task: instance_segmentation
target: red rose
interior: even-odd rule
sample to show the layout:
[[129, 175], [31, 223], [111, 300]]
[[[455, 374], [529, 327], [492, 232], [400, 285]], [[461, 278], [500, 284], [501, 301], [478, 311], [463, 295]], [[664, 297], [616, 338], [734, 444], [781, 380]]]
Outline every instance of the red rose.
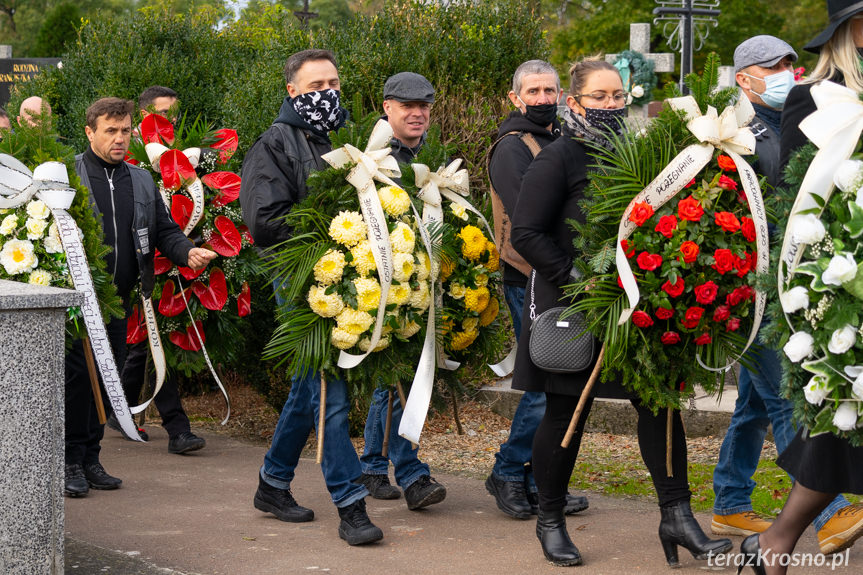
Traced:
[[654, 324], [653, 320], [650, 315], [643, 311], [640, 310], [633, 313], [632, 317], [632, 321], [637, 327], [642, 328], [646, 328], [651, 326]]
[[652, 271], [658, 268], [662, 265], [662, 256], [658, 254], [651, 254], [646, 251], [642, 251], [637, 258], [637, 262], [640, 268], [646, 271]]
[[737, 196], [737, 200], [740, 204], [747, 205], [748, 205], [748, 201], [744, 190], [739, 190]]
[[677, 283], [671, 284], [668, 280], [662, 285], [661, 289], [667, 293], [671, 297], [675, 298], [679, 296], [683, 293], [685, 286], [684, 281], [682, 277], [678, 277]]
[[673, 331], [669, 331], [664, 333], [661, 337], [661, 342], [665, 345], [672, 345], [678, 343], [681, 339], [679, 334]]
[[713, 320], [716, 322], [722, 322], [730, 317], [730, 309], [728, 305], [719, 305], [715, 310], [713, 316]]
[[655, 228], [655, 230], [664, 236], [669, 239], [673, 236], [673, 231], [677, 228], [677, 220], [675, 216], [671, 215], [667, 215], [661, 217]]
[[703, 209], [697, 200], [691, 196], [680, 201], [678, 205], [678, 215], [682, 220], [695, 221], [699, 221], [704, 213]]
[[755, 294], [754, 290], [748, 285], [744, 285], [737, 288], [727, 295], [726, 300], [726, 305], [734, 306], [744, 302], [753, 297]]
[[699, 307], [691, 307], [686, 310], [685, 317], [683, 323], [684, 327], [688, 329], [692, 329], [696, 327], [699, 323], [703, 315], [704, 309]]
[[660, 307], [655, 310], [655, 314], [659, 320], [666, 320], [671, 318], [674, 314], [674, 310], [669, 308]]
[[742, 233], [745, 239], [750, 242], [756, 242], [756, 232], [754, 222], [751, 218], [744, 217], [741, 218], [742, 226], [741, 224]]
[[618, 275], [617, 280], [617, 284], [620, 289], [624, 289], [621, 278]]
[[697, 303], [705, 305], [712, 303], [716, 297], [718, 290], [718, 286], [712, 280], [695, 287], [694, 291]]
[[735, 191], [738, 189], [738, 185], [736, 181], [724, 175], [722, 175], [719, 180], [717, 184], [720, 188], [727, 190]]
[[754, 254], [750, 253], [744, 253], [744, 258], [735, 257], [735, 268], [737, 271], [737, 276], [742, 278], [754, 267], [755, 261]]
[[685, 263], [691, 263], [695, 262], [700, 251], [699, 245], [694, 242], [690, 241], [685, 241], [681, 246], [680, 250], [683, 254]]
[[628, 219], [633, 222], [638, 226], [640, 226], [652, 216], [654, 212], [653, 208], [648, 203], [642, 202], [633, 206]]
[[715, 263], [712, 267], [719, 273], [723, 275], [733, 270], [735, 263], [735, 257], [729, 249], [717, 249], [714, 254]]
[[729, 156], [725, 155], [719, 155], [717, 159], [717, 163], [722, 170], [736, 173], [737, 169], [733, 159]]
[[627, 258], [632, 258], [635, 253], [635, 247], [634, 242], [632, 243], [625, 239], [621, 240], [621, 246]]
[[712, 342], [712, 340], [709, 334], [710, 333], [705, 333], [695, 339], [694, 342], [697, 345], [706, 345]]
[[736, 331], [740, 326], [740, 319], [735, 317], [728, 319], [726, 326], [726, 332]]
[[694, 177], [690, 182], [685, 185], [684, 188], [688, 188], [694, 185], [695, 185], [696, 181]]
[[734, 233], [740, 229], [741, 225], [738, 219], [731, 212], [719, 212], [715, 214], [715, 223], [727, 232]]

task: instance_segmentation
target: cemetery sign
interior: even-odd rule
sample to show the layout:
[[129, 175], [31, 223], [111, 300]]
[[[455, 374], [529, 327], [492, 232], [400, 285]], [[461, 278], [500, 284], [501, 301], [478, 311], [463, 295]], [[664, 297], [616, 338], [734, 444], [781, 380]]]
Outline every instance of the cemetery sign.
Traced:
[[10, 98], [11, 87], [15, 84], [26, 81], [36, 76], [39, 72], [48, 67], [57, 66], [60, 62], [60, 58], [0, 58], [0, 105], [5, 107]]

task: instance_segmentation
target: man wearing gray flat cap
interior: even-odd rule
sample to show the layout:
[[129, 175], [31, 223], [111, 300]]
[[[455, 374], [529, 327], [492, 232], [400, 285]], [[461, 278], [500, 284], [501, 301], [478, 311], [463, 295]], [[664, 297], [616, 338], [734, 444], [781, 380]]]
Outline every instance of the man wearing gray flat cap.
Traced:
[[431, 83], [422, 75], [411, 72], [400, 72], [388, 78], [384, 84], [383, 95], [383, 108], [386, 118], [392, 127], [394, 136], [391, 144], [393, 156], [401, 163], [411, 163], [421, 148], [430, 122], [430, 111], [435, 99], [435, 90]]

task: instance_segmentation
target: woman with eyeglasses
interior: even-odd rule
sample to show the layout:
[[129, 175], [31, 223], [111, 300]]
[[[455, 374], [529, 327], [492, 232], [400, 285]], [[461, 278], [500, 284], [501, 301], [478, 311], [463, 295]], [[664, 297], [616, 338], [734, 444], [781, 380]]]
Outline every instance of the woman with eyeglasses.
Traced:
[[[588, 179], [588, 166], [597, 162], [588, 155], [592, 147], [612, 148], [616, 135], [623, 133], [628, 97], [617, 69], [603, 60], [592, 58], [577, 63], [570, 69], [571, 83], [562, 124], [562, 136], [542, 150], [525, 174], [517, 207], [512, 217], [512, 244], [534, 269], [526, 287], [533, 295], [536, 316], [551, 308], [570, 304], [563, 297], [562, 286], [574, 282], [573, 261], [577, 254], [573, 246], [574, 231], [568, 223], [570, 219], [585, 221], [580, 205]], [[559, 566], [579, 565], [584, 561], [567, 533], [564, 512], [568, 483], [572, 473], [593, 399], [588, 399], [569, 447], [562, 449], [561, 444], [591, 370], [572, 374], [551, 373], [538, 368], [530, 359], [531, 305], [525, 305], [513, 383], [515, 389], [545, 392], [547, 399], [546, 411], [534, 437], [532, 466], [539, 493], [539, 509], [536, 532], [546, 559]], [[668, 478], [666, 470], [666, 413], [656, 415], [616, 384], [598, 385], [602, 397], [628, 397], [638, 412], [638, 439], [642, 457], [649, 471], [657, 493], [662, 516], [659, 533], [668, 564], [678, 566], [677, 547], [683, 546], [700, 559], [729, 550], [733, 545], [729, 539], [711, 540], [705, 535], [690, 511], [685, 434], [679, 411], [674, 413], [672, 454], [673, 476]]]

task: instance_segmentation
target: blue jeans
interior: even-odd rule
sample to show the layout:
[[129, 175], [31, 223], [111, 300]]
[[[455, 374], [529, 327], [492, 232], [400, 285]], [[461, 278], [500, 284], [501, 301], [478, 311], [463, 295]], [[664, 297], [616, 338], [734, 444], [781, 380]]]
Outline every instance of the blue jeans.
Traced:
[[364, 432], [365, 446], [360, 462], [363, 473], [371, 475], [388, 475], [388, 460], [393, 462], [396, 482], [403, 490], [407, 488], [423, 475], [430, 475], [429, 466], [418, 459], [418, 448], [412, 448], [410, 441], [398, 435], [398, 430], [402, 415], [402, 407], [398, 395], [394, 397], [393, 409], [387, 457], [382, 456], [383, 441], [385, 432], [389, 393], [387, 389], [377, 388], [373, 394]]
[[[509, 437], [505, 443], [501, 444], [499, 451], [495, 455], [495, 464], [491, 473], [503, 481], [523, 481], [525, 477], [525, 464], [531, 461], [533, 440], [537, 428], [545, 412], [546, 402], [545, 392], [524, 392], [512, 420]], [[521, 332], [521, 318], [526, 290], [524, 286], [516, 286], [504, 284], [504, 293], [511, 316], [517, 342]], [[533, 477], [529, 475], [528, 482], [532, 491], [536, 490]]]
[[[312, 428], [317, 426], [320, 403], [320, 373], [314, 373], [302, 378], [294, 378], [290, 392], [277, 424], [271, 446], [266, 455], [260, 473], [263, 480], [271, 486], [282, 489], [289, 489], [302, 451]], [[361, 474], [358, 457], [350, 438], [348, 419], [350, 408], [347, 383], [338, 379], [329, 379], [327, 383], [323, 457], [321, 466], [327, 488], [336, 507], [346, 507], [369, 494], [363, 485], [352, 482]]]
[[[757, 468], [768, 424], [772, 425], [774, 439], [778, 453], [784, 451], [796, 433], [792, 418], [792, 403], [780, 397], [779, 393], [782, 370], [779, 356], [776, 350], [763, 348], [752, 356], [753, 371], [742, 366], [738, 386], [738, 396], [728, 429], [724, 438], [713, 477], [715, 498], [714, 513], [721, 515], [729, 515], [752, 510], [751, 496], [755, 483], [752, 478]], [[836, 512], [850, 503], [840, 494], [818, 516], [813, 523], [816, 529], [820, 529]]]

